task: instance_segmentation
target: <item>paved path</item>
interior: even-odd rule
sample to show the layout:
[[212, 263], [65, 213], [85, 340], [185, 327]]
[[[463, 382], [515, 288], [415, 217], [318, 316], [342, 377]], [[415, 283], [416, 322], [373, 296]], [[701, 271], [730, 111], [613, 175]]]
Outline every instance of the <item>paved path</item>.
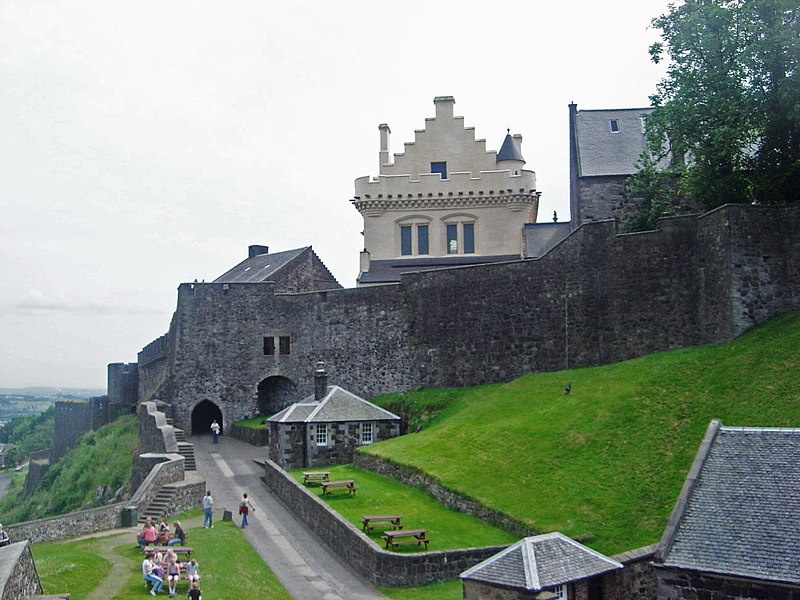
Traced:
[[305, 528], [277, 499], [267, 488], [262, 480], [263, 470], [253, 460], [264, 460], [268, 451], [222, 435], [217, 445], [212, 444], [210, 436], [190, 437], [195, 447], [198, 474], [205, 478], [215, 503], [214, 519], [221, 519], [223, 510], [230, 510], [238, 522], [238, 505], [243, 492], [247, 492], [257, 510], [249, 516], [250, 525], [244, 531], [251, 544], [273, 571], [295, 600], [371, 600], [386, 599], [370, 583], [353, 573], [350, 568], [335, 557], [321, 540]]

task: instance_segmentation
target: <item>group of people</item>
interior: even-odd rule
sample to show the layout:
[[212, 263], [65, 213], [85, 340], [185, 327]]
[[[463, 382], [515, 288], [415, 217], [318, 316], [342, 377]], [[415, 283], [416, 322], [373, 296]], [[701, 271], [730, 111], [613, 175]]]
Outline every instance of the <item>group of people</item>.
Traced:
[[137, 538], [137, 544], [142, 548], [151, 545], [167, 546], [167, 553], [155, 552], [148, 552], [142, 563], [142, 572], [146, 587], [152, 585], [149, 593], [153, 596], [162, 591], [163, 584], [166, 579], [170, 598], [175, 597], [176, 589], [183, 569], [190, 584], [188, 599], [197, 600], [201, 598], [199, 584], [200, 577], [198, 563], [193, 559], [185, 563], [181, 562], [171, 547], [185, 544], [186, 534], [179, 521], [173, 521], [174, 528], [171, 532], [166, 519], [162, 517], [157, 528], [149, 516]]
[[183, 564], [170, 548], [166, 553], [156, 552], [148, 552], [142, 563], [142, 572], [146, 587], [152, 586], [149, 591], [150, 595], [154, 596], [162, 591], [163, 584], [166, 579], [170, 598], [175, 598], [177, 584], [181, 578], [181, 572], [185, 571], [185, 576], [190, 586], [187, 596], [190, 600], [201, 600], [201, 593], [199, 585], [200, 579], [199, 565], [194, 558]]
[[173, 522], [174, 529], [171, 533], [169, 526], [164, 517], [162, 517], [158, 527], [155, 526], [151, 518], [148, 516], [141, 532], [137, 537], [137, 543], [141, 549], [148, 545], [165, 545], [169, 546], [184, 545], [185, 541], [186, 535], [179, 521]]

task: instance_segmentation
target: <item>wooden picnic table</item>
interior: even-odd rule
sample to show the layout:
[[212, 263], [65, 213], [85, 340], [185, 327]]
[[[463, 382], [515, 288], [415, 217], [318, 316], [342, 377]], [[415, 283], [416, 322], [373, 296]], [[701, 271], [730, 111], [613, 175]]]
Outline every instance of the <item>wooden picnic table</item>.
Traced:
[[346, 491], [349, 493], [356, 494], [356, 489], [354, 480], [344, 480], [332, 481], [328, 480], [321, 482], [322, 492], [323, 496], [328, 495], [333, 491]]
[[158, 552], [165, 553], [169, 550], [172, 550], [176, 555], [185, 554], [187, 559], [189, 558], [193, 550], [193, 548], [189, 546], [182, 546], [178, 545], [172, 546], [160, 546], [147, 546], [143, 547], [144, 554], [149, 552], [156, 553]]
[[304, 484], [308, 484], [310, 482], [321, 482], [329, 480], [330, 472], [328, 471], [316, 471], [314, 472], [303, 472]]
[[414, 543], [418, 545], [424, 543], [426, 551], [428, 546], [429, 541], [426, 536], [427, 530], [423, 529], [405, 529], [401, 530], [387, 531], [381, 536], [386, 542], [387, 549], [391, 546], [395, 551], [398, 545]]
[[376, 526], [371, 523], [378, 522], [386, 522], [390, 523], [393, 529], [402, 529], [403, 527], [400, 522], [401, 518], [401, 515], [362, 515], [363, 530], [368, 531], [373, 530]]

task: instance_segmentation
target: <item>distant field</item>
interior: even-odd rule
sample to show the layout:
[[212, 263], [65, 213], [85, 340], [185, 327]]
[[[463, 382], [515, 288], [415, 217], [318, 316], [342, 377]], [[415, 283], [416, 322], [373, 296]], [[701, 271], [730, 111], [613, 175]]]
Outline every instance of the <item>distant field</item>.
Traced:
[[[790, 313], [777, 318], [730, 343], [670, 351], [607, 366], [528, 375], [506, 384], [452, 390], [425, 390], [375, 399], [376, 404], [400, 410], [424, 427], [420, 431], [360, 450], [419, 468], [447, 486], [522, 521], [541, 532], [561, 531], [609, 555], [658, 541], [707, 426], [713, 418], [721, 418], [726, 425], [800, 427], [800, 313]], [[565, 385], [571, 384], [571, 394], [564, 395]]]

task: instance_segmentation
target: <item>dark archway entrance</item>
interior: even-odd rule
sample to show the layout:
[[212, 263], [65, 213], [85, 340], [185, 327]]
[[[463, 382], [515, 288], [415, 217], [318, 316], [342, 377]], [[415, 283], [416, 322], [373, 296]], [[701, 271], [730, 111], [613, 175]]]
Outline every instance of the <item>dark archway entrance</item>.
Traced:
[[260, 382], [258, 386], [258, 409], [260, 414], [271, 416], [296, 401], [296, 384], [286, 377], [280, 376], [271, 376]]
[[212, 421], [216, 419], [220, 426], [221, 432], [224, 427], [222, 415], [220, 408], [215, 404], [208, 400], [203, 400], [193, 408], [191, 419], [191, 431], [192, 435], [202, 435], [206, 434], [210, 435], [211, 431], [210, 428]]

